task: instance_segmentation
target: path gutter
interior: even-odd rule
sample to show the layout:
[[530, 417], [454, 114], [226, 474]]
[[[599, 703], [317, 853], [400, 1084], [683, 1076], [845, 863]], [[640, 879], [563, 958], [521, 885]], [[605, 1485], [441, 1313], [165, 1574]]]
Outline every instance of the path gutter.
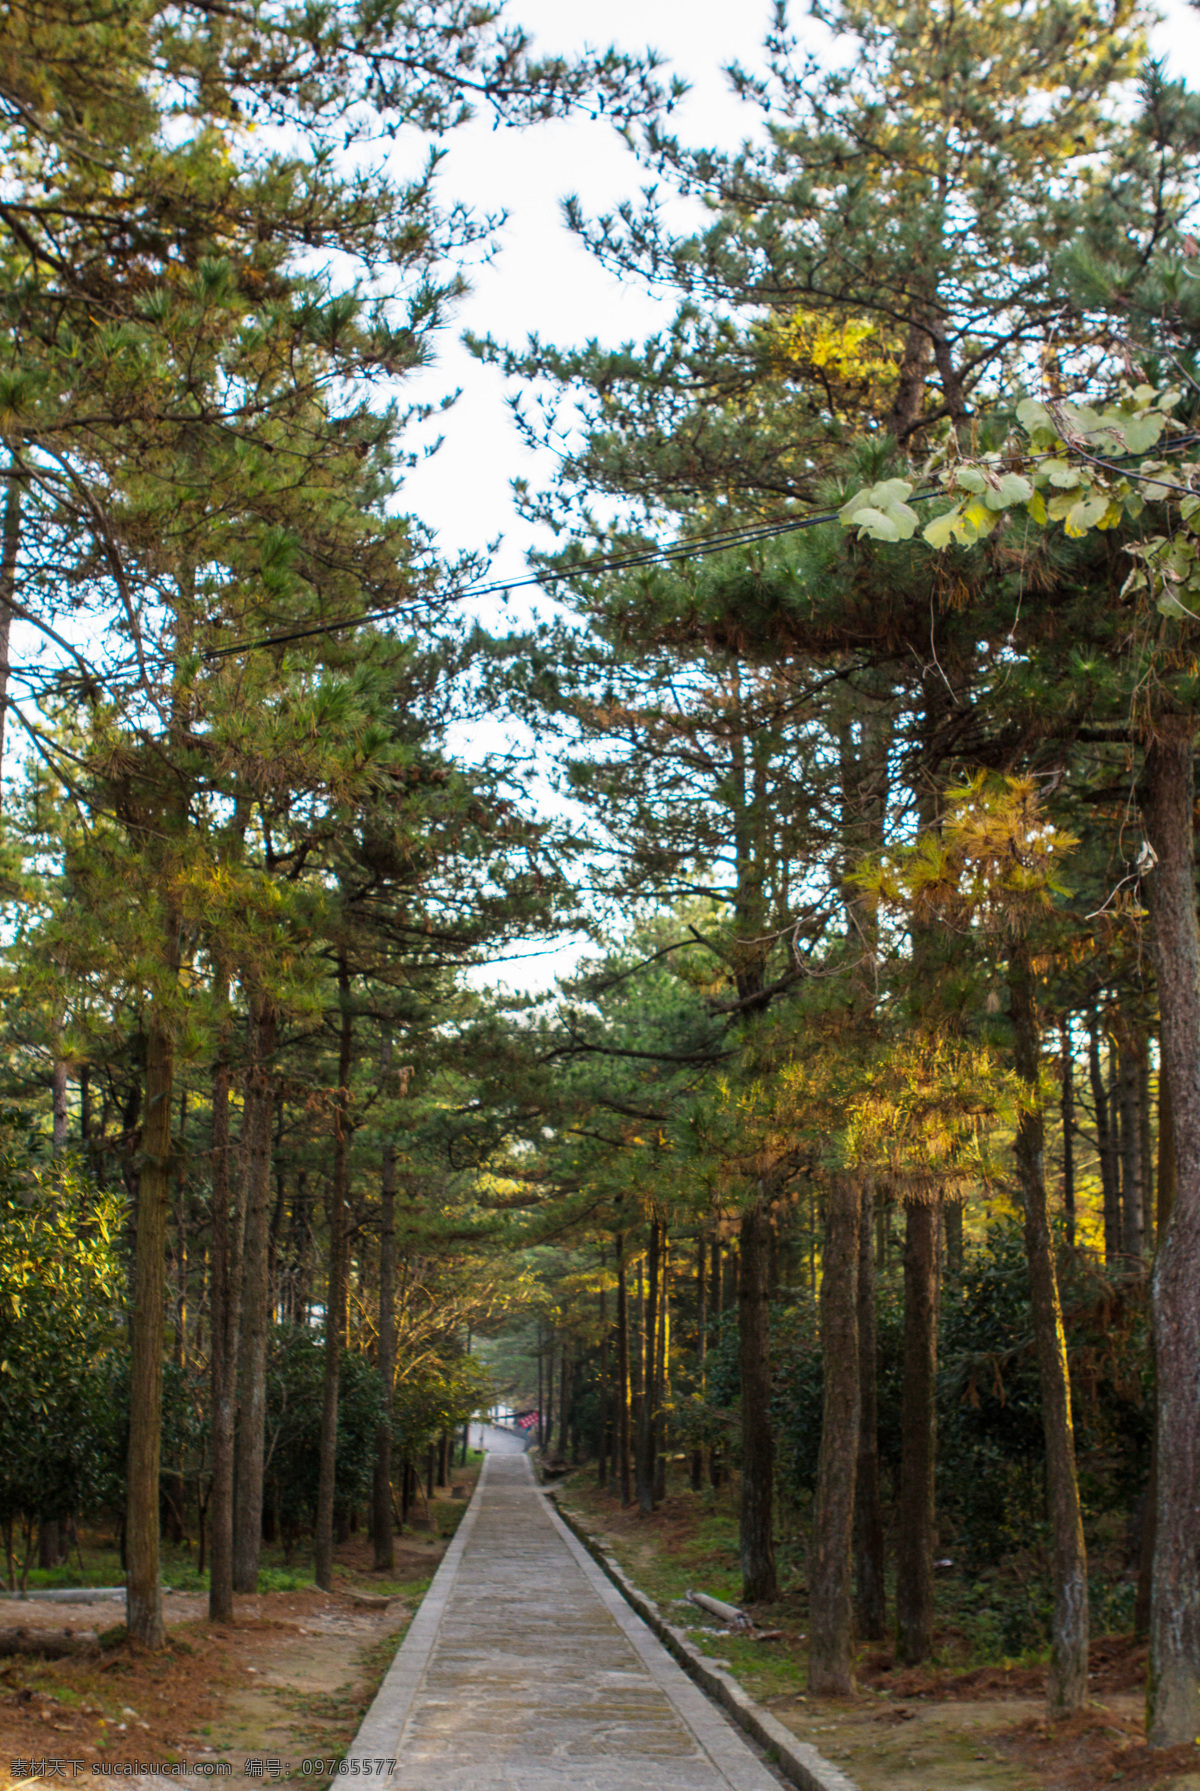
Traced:
[[851, 1779], [810, 1745], [799, 1741], [778, 1719], [752, 1699], [735, 1679], [700, 1653], [684, 1632], [667, 1622], [657, 1605], [630, 1580], [614, 1558], [561, 1503], [557, 1489], [545, 1489], [559, 1517], [596, 1562], [622, 1596], [684, 1670], [730, 1717], [765, 1750], [770, 1760], [803, 1791], [860, 1791]]

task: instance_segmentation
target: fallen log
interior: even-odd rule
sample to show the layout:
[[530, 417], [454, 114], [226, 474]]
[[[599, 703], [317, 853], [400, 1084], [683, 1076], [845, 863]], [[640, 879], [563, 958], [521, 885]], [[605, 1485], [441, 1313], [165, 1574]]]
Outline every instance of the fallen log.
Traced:
[[688, 1590], [687, 1597], [691, 1602], [728, 1625], [741, 1628], [751, 1628], [751, 1622], [747, 1615], [740, 1609], [704, 1593]]
[[0, 1628], [0, 1655], [22, 1655], [53, 1659], [82, 1654], [96, 1644], [96, 1632], [76, 1632], [68, 1629], [58, 1630], [18, 1627]]

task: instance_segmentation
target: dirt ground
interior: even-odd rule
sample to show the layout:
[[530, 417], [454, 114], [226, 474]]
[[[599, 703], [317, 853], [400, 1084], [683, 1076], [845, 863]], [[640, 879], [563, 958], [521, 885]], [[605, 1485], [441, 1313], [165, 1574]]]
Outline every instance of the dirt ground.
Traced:
[[153, 1655], [124, 1642], [122, 1604], [27, 1601], [3, 1605], [0, 1622], [34, 1631], [67, 1632], [86, 1644], [82, 1652], [55, 1661], [18, 1653], [0, 1657], [0, 1791], [37, 1778], [62, 1783], [113, 1777], [146, 1788], [170, 1782], [159, 1773], [136, 1768], [175, 1762], [189, 1769], [178, 1778], [193, 1787], [211, 1778], [238, 1791], [282, 1781], [327, 1785], [331, 1768], [356, 1731], [446, 1547], [445, 1538], [410, 1532], [396, 1538], [396, 1569], [383, 1580], [371, 1572], [369, 1544], [359, 1537], [337, 1550], [333, 1593], [312, 1589], [237, 1597], [233, 1625], [209, 1624], [204, 1595], [165, 1595], [168, 1648]]

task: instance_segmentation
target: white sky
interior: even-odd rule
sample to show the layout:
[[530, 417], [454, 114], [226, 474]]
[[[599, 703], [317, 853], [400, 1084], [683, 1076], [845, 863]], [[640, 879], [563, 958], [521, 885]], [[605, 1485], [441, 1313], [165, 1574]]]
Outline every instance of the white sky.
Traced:
[[[553, 458], [523, 448], [504, 404], [505, 382], [499, 373], [476, 362], [456, 338], [465, 329], [520, 345], [531, 332], [560, 345], [580, 344], [594, 334], [609, 345], [651, 334], [669, 320], [674, 302], [621, 284], [597, 265], [561, 222], [561, 200], [577, 192], [590, 215], [636, 195], [648, 178], [607, 122], [579, 119], [523, 131], [494, 131], [484, 120], [451, 136], [441, 178], [444, 197], [462, 200], [481, 212], [508, 211], [498, 256], [472, 275], [472, 288], [445, 334], [436, 366], [404, 387], [404, 396], [433, 400], [461, 386], [463, 397], [428, 433], [445, 435], [445, 446], [406, 479], [403, 505], [436, 529], [444, 552], [480, 547], [502, 533], [505, 540], [493, 563], [493, 576], [521, 576], [533, 534], [511, 505], [510, 480], [523, 474], [535, 487], [550, 482]], [[771, 0], [751, 0], [744, 6], [713, 0], [509, 0], [509, 10], [543, 51], [572, 51], [611, 44], [632, 52], [652, 45], [692, 87], [672, 125], [685, 143], [734, 147], [757, 128], [758, 112], [734, 100], [720, 69], [733, 60], [756, 69], [772, 11]], [[1174, 75], [1200, 85], [1200, 14], [1183, 0], [1159, 0], [1166, 18], [1152, 44]], [[810, 48], [826, 52], [832, 40], [794, 1], [790, 22]], [[702, 213], [676, 200], [682, 230]]]
[[[609, 346], [643, 338], [666, 324], [674, 301], [623, 285], [597, 265], [561, 223], [561, 201], [576, 192], [591, 215], [636, 195], [648, 178], [608, 123], [580, 118], [521, 132], [493, 130], [485, 120], [452, 135], [442, 171], [442, 194], [485, 212], [508, 211], [500, 253], [471, 276], [472, 287], [441, 342], [437, 365], [404, 387], [404, 396], [432, 401], [461, 386], [460, 401], [427, 432], [444, 436], [444, 446], [406, 478], [402, 504], [433, 528], [447, 557], [503, 536], [490, 576], [520, 577], [535, 533], [514, 509], [509, 481], [523, 475], [535, 489], [551, 483], [554, 457], [521, 444], [504, 401], [506, 383], [499, 372], [475, 362], [457, 338], [464, 329], [520, 345], [531, 332], [560, 345], [579, 344], [594, 335]], [[714, 0], [510, 0], [510, 16], [524, 25], [540, 50], [569, 52], [613, 43], [630, 52], [652, 45], [692, 89], [675, 114], [673, 127], [685, 143], [734, 147], [757, 128], [759, 113], [733, 99], [721, 68], [734, 60], [756, 69], [772, 11], [771, 0], [754, 0], [742, 7]], [[1200, 14], [1182, 0], [1159, 0], [1166, 19], [1152, 43], [1172, 74], [1200, 83]], [[519, 989], [545, 988], [576, 961], [580, 947], [570, 945], [497, 968], [507, 986]], [[790, 23], [812, 49], [828, 53], [829, 35], [794, 2]], [[503, 630], [506, 616], [517, 626], [529, 610], [523, 593], [503, 613], [494, 600], [480, 618]], [[703, 214], [676, 200], [681, 232]], [[545, 614], [549, 606], [534, 593], [528, 600]]]
[[[438, 530], [443, 551], [481, 546], [502, 532], [506, 538], [492, 568], [495, 576], [521, 575], [532, 531], [514, 515], [508, 482], [523, 474], [534, 484], [547, 483], [552, 459], [523, 449], [504, 403], [505, 382], [497, 370], [479, 365], [455, 337], [466, 329], [520, 345], [531, 332], [566, 346], [596, 335], [609, 344], [641, 339], [669, 320], [673, 303], [622, 284], [599, 268], [561, 222], [561, 201], [578, 192], [589, 214], [609, 208], [636, 194], [648, 178], [607, 121], [579, 118], [523, 131], [494, 129], [484, 120], [452, 135], [441, 177], [443, 196], [461, 199], [482, 212], [508, 212], [498, 257], [472, 275], [472, 291], [460, 306], [440, 350], [438, 365], [404, 390], [430, 399], [461, 385], [463, 397], [429, 434], [444, 433], [445, 447], [410, 475], [404, 487], [404, 505]], [[732, 59], [755, 64], [770, 16], [770, 0], [751, 0], [743, 9], [711, 0], [605, 0], [510, 0], [510, 11], [545, 52], [616, 46], [635, 53], [648, 45], [660, 51], [693, 88], [672, 119], [683, 141], [734, 146], [755, 125], [756, 113], [734, 101], [719, 70]], [[677, 201], [682, 230], [702, 212]]]

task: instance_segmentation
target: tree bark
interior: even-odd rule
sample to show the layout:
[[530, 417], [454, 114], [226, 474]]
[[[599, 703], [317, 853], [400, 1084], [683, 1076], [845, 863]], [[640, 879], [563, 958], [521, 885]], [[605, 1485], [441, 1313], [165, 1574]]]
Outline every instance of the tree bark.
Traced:
[[[610, 1344], [606, 1290], [602, 1282], [599, 1291], [599, 1364], [600, 1408], [597, 1483], [600, 1488], [606, 1487], [609, 1473], [609, 1463], [612, 1452], [612, 1422], [613, 1402], [610, 1378]], [[603, 1276], [605, 1256], [603, 1244], [600, 1248], [600, 1268]]]
[[332, 1588], [337, 1431], [340, 1355], [346, 1320], [347, 1283], [346, 1272], [346, 1214], [349, 1179], [349, 1146], [350, 1140], [349, 1085], [353, 1048], [353, 1025], [349, 999], [349, 975], [345, 954], [338, 956], [337, 974], [340, 1020], [337, 1104], [335, 1113], [334, 1162], [330, 1201], [330, 1261], [324, 1332], [324, 1366], [314, 1558], [314, 1575], [317, 1585], [327, 1591]]
[[243, 1116], [242, 1205], [245, 1216], [242, 1301], [239, 1346], [239, 1381], [233, 1551], [233, 1587], [238, 1593], [256, 1592], [262, 1535], [267, 1360], [270, 1326], [269, 1234], [271, 1183], [271, 1127], [273, 1096], [271, 1061], [275, 1046], [276, 1015], [273, 1005], [259, 995], [252, 1000], [249, 1021], [250, 1063], [246, 1074]]
[[873, 1221], [874, 1193], [868, 1189], [863, 1193], [859, 1227], [856, 1297], [859, 1394], [858, 1446], [855, 1476], [854, 1523], [855, 1574], [855, 1622], [858, 1635], [865, 1640], [882, 1641], [886, 1632], [885, 1557], [885, 1533], [880, 1484], [877, 1395], [877, 1324]]
[[[706, 1272], [707, 1244], [702, 1231], [697, 1241], [696, 1291], [697, 1305], [696, 1379], [699, 1396], [702, 1403], [706, 1397], [707, 1313], [707, 1289]], [[693, 1492], [700, 1493], [704, 1482], [705, 1452], [702, 1441], [693, 1448], [691, 1459], [691, 1485]]]
[[[722, 1268], [722, 1249], [719, 1237], [714, 1236], [711, 1247], [711, 1294], [713, 1311], [719, 1320], [723, 1316], [728, 1303], [724, 1296]], [[720, 1490], [724, 1479], [724, 1444], [722, 1438], [716, 1437], [709, 1444], [709, 1482], [714, 1491]]]
[[66, 1060], [56, 1055], [53, 1063], [52, 1078], [52, 1149], [55, 1156], [63, 1154], [67, 1148], [68, 1138], [68, 1066]]
[[1122, 1250], [1130, 1266], [1140, 1263], [1142, 1252], [1143, 1200], [1142, 1181], [1143, 1151], [1141, 1131], [1140, 1062], [1132, 1033], [1127, 1029], [1121, 1038], [1119, 1046], [1119, 1082], [1121, 1182], [1122, 1186]]
[[661, 1239], [659, 1273], [660, 1286], [654, 1359], [655, 1365], [655, 1394], [653, 1420], [653, 1497], [656, 1505], [662, 1504], [666, 1496], [667, 1444], [667, 1412], [670, 1394], [669, 1389], [670, 1315], [669, 1284], [670, 1244], [666, 1223], [661, 1227]]
[[1076, 1200], [1074, 1158], [1074, 1061], [1069, 1020], [1064, 1019], [1060, 1026], [1061, 1060], [1061, 1103], [1060, 1107], [1063, 1147], [1063, 1168], [1062, 1187], [1067, 1245], [1073, 1249], [1076, 1243]]
[[1157, 1509], [1150, 1630], [1150, 1669], [1147, 1686], [1147, 1736], [1153, 1748], [1191, 1742], [1200, 1730], [1200, 1520], [1196, 1494], [1200, 1481], [1200, 1304], [1195, 1295], [1200, 1282], [1200, 946], [1196, 916], [1193, 831], [1192, 730], [1183, 726], [1152, 741], [1145, 756], [1142, 803], [1147, 839], [1158, 860], [1142, 884], [1153, 927], [1159, 1001], [1162, 1068], [1168, 1082], [1175, 1160], [1175, 1202], [1160, 1239], [1153, 1281], [1153, 1309], [1157, 1380]]
[[21, 528], [21, 471], [18, 457], [13, 453], [10, 458], [5, 494], [3, 521], [0, 527], [0, 763], [2, 761], [6, 729], [7, 697], [10, 669], [10, 644]]
[[[166, 1283], [165, 1258], [170, 1185], [171, 1122], [174, 1060], [172, 1037], [154, 1016], [146, 1027], [145, 1114], [142, 1128], [130, 1336], [130, 1424], [125, 1526], [128, 1636], [156, 1651], [165, 1645], [160, 1572], [159, 1483], [162, 1419], [162, 1364]], [[178, 965], [177, 927], [173, 918], [168, 918], [167, 958]]]
[[373, 1537], [375, 1570], [394, 1569], [395, 1559], [392, 1512], [392, 1428], [391, 1415], [394, 1390], [396, 1339], [395, 1296], [395, 1225], [396, 1165], [395, 1146], [389, 1141], [383, 1145], [381, 1160], [381, 1215], [378, 1367], [386, 1407], [376, 1431], [373, 1491]]
[[642, 1376], [642, 1395], [638, 1412], [637, 1439], [636, 1488], [639, 1510], [644, 1517], [653, 1510], [655, 1423], [655, 1368], [659, 1283], [660, 1228], [657, 1219], [651, 1219], [646, 1264], [646, 1282]]
[[1115, 1263], [1120, 1249], [1119, 1214], [1119, 1174], [1115, 1144], [1110, 1123], [1109, 1103], [1102, 1070], [1099, 1036], [1099, 1017], [1094, 1005], [1089, 1014], [1089, 1075], [1095, 1115], [1103, 1197], [1103, 1210], [1106, 1265]]
[[568, 1439], [571, 1385], [569, 1341], [564, 1337], [560, 1366], [559, 1431], [559, 1454], [565, 1462], [568, 1458], [569, 1438]]
[[853, 1690], [852, 1549], [861, 1410], [858, 1278], [861, 1230], [861, 1200], [857, 1187], [839, 1176], [827, 1190], [820, 1304], [820, 1332], [823, 1364], [823, 1409], [809, 1574], [810, 1600], [808, 1682], [812, 1694], [846, 1696]]
[[[1133, 1623], [1135, 1637], [1148, 1638], [1151, 1614], [1153, 1573], [1157, 1523], [1157, 1392], [1154, 1388], [1154, 1419], [1148, 1475], [1143, 1504], [1138, 1582], [1135, 1600]], [[1154, 1226], [1156, 1246], [1161, 1240], [1169, 1223], [1175, 1200], [1176, 1180], [1175, 1150], [1170, 1098], [1170, 1082], [1161, 1066], [1159, 1080], [1156, 1195]]]
[[1076, 1472], [1069, 1371], [1053, 1243], [1049, 1222], [1044, 1165], [1044, 1118], [1039, 1091], [1040, 1033], [1033, 973], [1027, 942], [1021, 938], [1011, 951], [1009, 978], [1015, 1069], [1027, 1093], [1017, 1126], [1015, 1157], [1024, 1210], [1024, 1224], [1045, 1440], [1048, 1514], [1051, 1532], [1053, 1607], [1050, 1669], [1046, 1686], [1051, 1718], [1082, 1709], [1087, 1697], [1089, 1614], [1087, 1563]]
[[624, 1236], [619, 1232], [616, 1237], [617, 1281], [617, 1378], [615, 1428], [618, 1484], [621, 1501], [624, 1506], [631, 1505], [633, 1498], [631, 1451], [629, 1333], [628, 1316], [628, 1296], [624, 1249]]
[[935, 1520], [936, 1396], [938, 1345], [938, 1213], [939, 1199], [910, 1202], [906, 1205], [904, 1277], [905, 1300], [901, 1470], [898, 1519], [896, 1604], [898, 1655], [905, 1664], [920, 1664], [932, 1652], [934, 1615], [933, 1554]]
[[779, 1597], [773, 1542], [773, 1438], [770, 1408], [771, 1389], [769, 1312], [767, 1286], [770, 1223], [760, 1192], [743, 1213], [738, 1288], [742, 1463], [739, 1539], [744, 1603], [769, 1602]]
[[[211, 1336], [210, 1361], [212, 1452], [209, 1619], [228, 1623], [233, 1618], [233, 1512], [236, 1367], [239, 1352], [243, 1203], [231, 1213], [229, 1163], [230, 1150], [228, 1020], [225, 1013], [213, 1076], [211, 1140], [212, 1220], [210, 1286]], [[218, 1002], [225, 1009], [229, 978], [220, 966], [216, 974]]]

